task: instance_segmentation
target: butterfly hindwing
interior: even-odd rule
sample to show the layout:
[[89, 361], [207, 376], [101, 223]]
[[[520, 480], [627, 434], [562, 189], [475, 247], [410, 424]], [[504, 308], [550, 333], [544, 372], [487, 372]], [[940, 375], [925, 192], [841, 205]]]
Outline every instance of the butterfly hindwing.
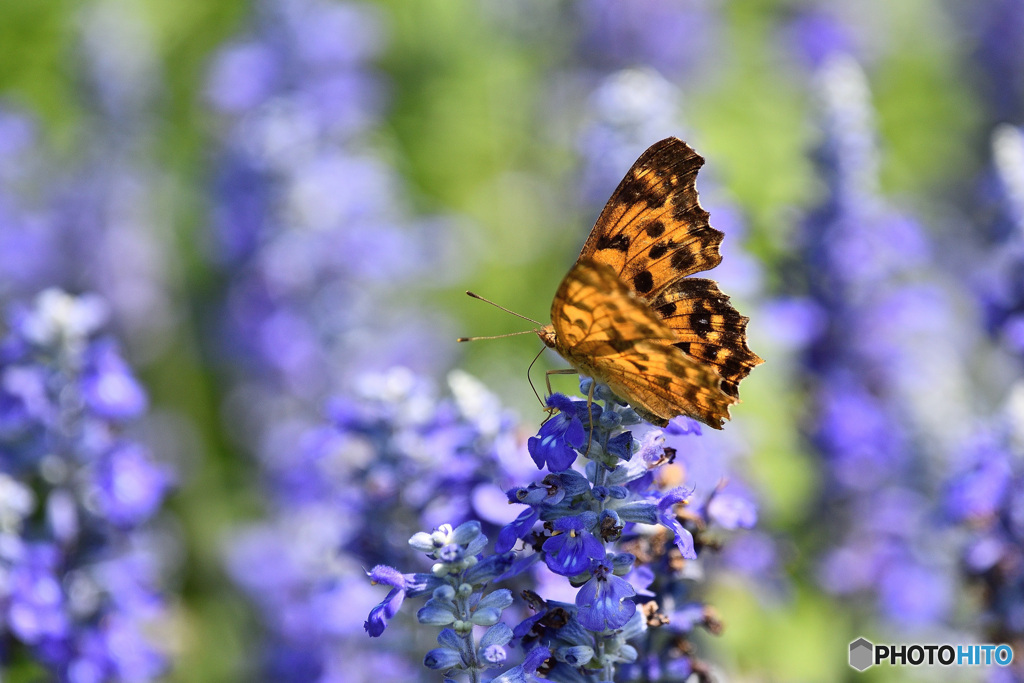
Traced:
[[[685, 415], [721, 430], [723, 421], [729, 418], [729, 406], [737, 400], [723, 391], [721, 378], [710, 366], [697, 362], [673, 346], [665, 346], [643, 341], [637, 343], [628, 354], [612, 358], [601, 368], [605, 375], [604, 382], [615, 390], [622, 386], [629, 389], [630, 403], [641, 416], [653, 424], [664, 427], [672, 417]], [[642, 369], [637, 368], [636, 357], [645, 358]]]
[[732, 307], [729, 297], [722, 293], [714, 281], [702, 278], [682, 278], [666, 288], [651, 305], [663, 322], [674, 331], [679, 341], [675, 345], [690, 356], [715, 366], [722, 378], [722, 389], [730, 395], [738, 398], [738, 383], [749, 374], [751, 369], [764, 361], [750, 350], [746, 342], [746, 327], [748, 320]]
[[580, 259], [563, 280], [552, 305], [552, 318], [557, 350], [582, 373], [610, 386], [614, 392], [626, 400], [644, 417], [653, 423], [663, 425], [676, 415], [688, 415], [718, 429], [728, 414], [728, 406], [737, 400], [722, 390], [720, 376], [713, 366], [696, 361], [676, 347], [678, 337], [656, 312], [637, 297], [609, 266], [589, 259]]

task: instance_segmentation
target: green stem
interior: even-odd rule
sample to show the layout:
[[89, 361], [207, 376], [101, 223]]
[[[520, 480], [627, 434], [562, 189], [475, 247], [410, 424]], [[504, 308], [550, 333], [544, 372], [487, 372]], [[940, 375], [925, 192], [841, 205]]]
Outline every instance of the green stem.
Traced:
[[[602, 678], [607, 681], [614, 681], [614, 666], [610, 663], [605, 663], [602, 672]], [[598, 647], [597, 649], [599, 658], [603, 658], [605, 654], [605, 647], [606, 643], [602, 640], [598, 643]]]
[[[606, 635], [595, 632], [595, 637], [597, 649], [597, 655], [599, 659], [603, 659], [606, 652]], [[594, 486], [605, 486], [608, 473], [602, 464], [597, 464]], [[602, 671], [602, 679], [609, 681], [614, 681], [615, 666], [607, 661], [603, 666]], [[607, 451], [607, 443], [609, 438], [610, 430], [600, 429], [598, 438], [606, 453]], [[607, 501], [601, 501], [598, 512], [604, 511]], [[602, 543], [605, 548], [606, 555], [609, 550], [609, 544], [602, 539]], [[609, 402], [605, 401], [602, 405], [604, 410], [609, 410]]]
[[476, 657], [476, 648], [474, 635], [472, 629], [471, 629], [466, 637], [471, 658], [471, 666], [469, 672], [471, 683], [479, 683], [480, 679], [480, 667]]
[[[480, 672], [482, 668], [477, 660], [477, 656], [474, 633], [471, 627], [467, 634], [463, 637], [466, 642], [470, 660], [467, 664], [470, 681], [472, 683], [480, 683]], [[462, 621], [469, 622], [471, 617], [470, 610], [467, 598], [462, 597], [458, 597], [456, 603], [458, 607], [459, 617]]]

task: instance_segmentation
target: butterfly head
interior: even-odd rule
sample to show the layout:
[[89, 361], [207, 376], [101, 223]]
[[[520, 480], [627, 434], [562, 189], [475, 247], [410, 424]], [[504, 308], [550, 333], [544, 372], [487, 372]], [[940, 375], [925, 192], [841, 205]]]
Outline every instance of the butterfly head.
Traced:
[[543, 343], [550, 348], [557, 349], [556, 342], [556, 336], [554, 326], [549, 324], [535, 330], [536, 333]]

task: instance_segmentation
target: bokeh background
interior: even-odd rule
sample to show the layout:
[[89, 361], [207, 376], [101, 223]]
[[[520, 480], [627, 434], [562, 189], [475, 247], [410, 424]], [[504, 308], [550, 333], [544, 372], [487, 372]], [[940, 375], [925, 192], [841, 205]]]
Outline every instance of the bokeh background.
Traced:
[[361, 572], [380, 561], [410, 561], [404, 539], [425, 525], [488, 515], [488, 489], [532, 476], [523, 444], [543, 418], [525, 375], [539, 344], [529, 337], [456, 345], [455, 337], [520, 331], [530, 325], [462, 295], [468, 288], [540, 321], [604, 202], [637, 155], [663, 136], [681, 136], [708, 160], [697, 184], [713, 225], [726, 232], [723, 264], [712, 274], [750, 320], [750, 346], [768, 362], [751, 373], [725, 432], [687, 438], [696, 463], [727, 469], [759, 509], [757, 525], [728, 544], [703, 590], [726, 627], [700, 641], [703, 656], [728, 680], [1021, 680], [1016, 669], [941, 672], [881, 667], [858, 675], [845, 664], [848, 642], [1019, 642], [1024, 629], [1024, 492], [1021, 488], [1024, 397], [1024, 109], [1024, 1], [876, 0], [476, 0], [261, 0], [7, 0], [0, 4], [0, 302], [7, 311], [0, 397], [0, 677], [6, 681], [433, 680], [418, 666], [434, 635], [366, 637], [361, 621], [383, 594]]

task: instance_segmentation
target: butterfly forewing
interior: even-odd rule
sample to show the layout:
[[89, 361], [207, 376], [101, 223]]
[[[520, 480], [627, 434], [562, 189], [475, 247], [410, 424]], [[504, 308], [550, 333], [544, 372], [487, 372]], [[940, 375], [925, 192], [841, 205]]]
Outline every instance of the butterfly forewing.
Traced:
[[563, 280], [553, 300], [551, 315], [558, 339], [565, 346], [579, 351], [600, 348], [605, 352], [642, 339], [658, 339], [667, 342], [677, 341], [675, 334], [663, 323], [658, 315], [647, 307], [638, 307], [635, 297], [610, 267], [582, 257]]
[[653, 298], [678, 278], [713, 268], [722, 260], [718, 249], [724, 234], [710, 226], [707, 213], [699, 204], [695, 183], [697, 172], [705, 161], [691, 148], [679, 139], [669, 138], [650, 147], [633, 165], [608, 201], [580, 255], [608, 265], [642, 297]]
[[678, 338], [653, 309], [637, 298], [611, 267], [582, 257], [563, 280], [552, 305], [552, 317], [557, 350], [580, 371], [609, 386], [649, 421], [661, 425], [677, 415], [688, 415], [718, 429], [728, 414], [728, 406], [737, 400], [722, 391], [720, 377], [714, 367], [696, 361], [674, 346]]

